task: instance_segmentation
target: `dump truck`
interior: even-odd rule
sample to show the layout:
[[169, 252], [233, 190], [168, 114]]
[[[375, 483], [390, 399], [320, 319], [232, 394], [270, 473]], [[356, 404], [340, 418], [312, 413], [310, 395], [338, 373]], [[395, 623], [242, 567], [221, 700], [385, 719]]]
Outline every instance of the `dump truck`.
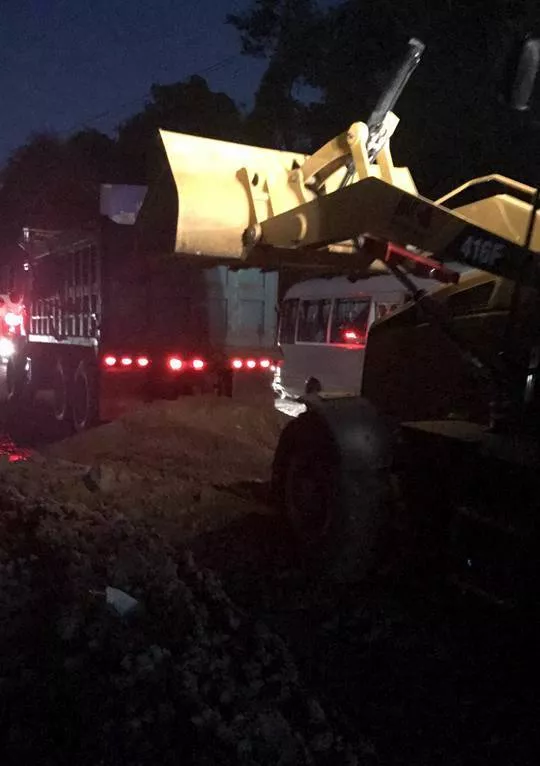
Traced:
[[[284, 427], [274, 458], [272, 484], [274, 497], [308, 570], [348, 578], [371, 573], [397, 544], [407, 545], [445, 566], [459, 585], [504, 603], [529, 590], [538, 570], [539, 434], [538, 430], [540, 342], [538, 189], [497, 174], [471, 180], [436, 201], [420, 195], [408, 167], [395, 167], [389, 144], [399, 120], [392, 109], [425, 50], [421, 41], [411, 39], [406, 56], [369, 120], [356, 123], [311, 155], [239, 145], [161, 131], [181, 203], [176, 230], [175, 251], [235, 260], [244, 267], [287, 268], [318, 275], [344, 274], [352, 278], [391, 272], [413, 294], [413, 300], [373, 324], [368, 338], [361, 396], [304, 396], [307, 411]], [[540, 42], [530, 37], [516, 55], [510, 96], [513, 108], [524, 109], [530, 99], [540, 56]], [[439, 288], [428, 292], [414, 288], [412, 276], [432, 278]], [[448, 266], [454, 261], [469, 267], [462, 275]]]
[[[279, 274], [258, 269], [238, 270], [223, 263], [160, 253], [155, 243], [162, 228], [148, 212], [156, 191], [143, 186], [103, 184], [100, 197], [100, 220], [87, 226], [60, 231], [24, 229], [16, 247], [1, 253], [4, 302], [0, 306], [0, 353], [6, 365], [7, 399], [14, 412], [48, 398], [56, 420], [79, 432], [105, 419], [112, 419], [139, 402], [197, 392], [213, 392], [231, 397], [240, 379], [244, 389], [271, 388]], [[167, 199], [170, 191], [165, 185], [159, 197]]]

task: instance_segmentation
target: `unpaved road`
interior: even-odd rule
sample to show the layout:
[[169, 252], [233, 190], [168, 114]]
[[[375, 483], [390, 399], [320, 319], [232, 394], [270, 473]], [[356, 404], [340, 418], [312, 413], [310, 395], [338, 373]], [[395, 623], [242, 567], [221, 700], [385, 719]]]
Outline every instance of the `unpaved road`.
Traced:
[[[286, 639], [303, 673], [303, 679], [351, 737], [364, 739], [365, 762], [393, 766], [478, 764], [503, 766], [537, 764], [540, 751], [537, 722], [540, 709], [535, 672], [537, 661], [538, 632], [535, 620], [501, 613], [475, 601], [469, 601], [420, 574], [389, 576], [377, 582], [343, 588], [305, 581], [295, 568], [281, 520], [265, 505], [265, 482], [278, 429], [273, 414], [257, 404], [187, 400], [174, 404], [163, 404], [121, 425], [114, 424], [92, 434], [49, 447], [50, 460], [68, 457], [80, 463], [124, 464], [128, 473], [123, 477], [113, 471], [111, 487], [92, 493], [65, 475], [47, 486], [52, 493], [77, 494], [77, 501], [111, 503], [129, 513], [129, 505], [142, 507], [136, 492], [146, 491], [153, 498], [144, 511], [181, 540], [186, 534], [197, 561], [219, 573], [228, 594], [251, 618], [260, 617]], [[156, 490], [165, 487], [173, 474], [178, 482], [178, 495]], [[161, 519], [155, 506], [169, 497], [168, 510]], [[49, 462], [41, 469], [51, 483]], [[149, 435], [149, 416], [156, 432]]]
[[347, 735], [361, 732], [377, 763], [404, 766], [415, 764], [537, 764], [540, 745], [536, 723], [540, 708], [534, 669], [537, 663], [538, 629], [535, 623], [496, 610], [417, 575], [387, 577], [379, 581], [351, 587], [325, 587], [306, 582], [287, 571], [287, 552], [281, 543], [283, 530], [274, 517], [251, 517], [199, 541], [195, 549], [201, 561], [217, 569], [234, 600], [271, 625], [286, 638], [309, 683], [327, 707], [335, 709]]

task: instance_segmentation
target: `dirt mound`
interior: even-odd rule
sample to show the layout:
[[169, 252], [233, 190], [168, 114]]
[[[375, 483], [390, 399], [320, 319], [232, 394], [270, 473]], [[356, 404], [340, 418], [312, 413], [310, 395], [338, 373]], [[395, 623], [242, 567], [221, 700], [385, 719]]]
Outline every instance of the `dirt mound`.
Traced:
[[267, 509], [257, 501], [258, 488], [268, 481], [273, 453], [280, 431], [287, 419], [266, 399], [255, 399], [249, 402], [201, 396], [181, 399], [175, 402], [159, 402], [130, 413], [118, 420], [44, 448], [36, 459], [9, 466], [12, 481], [27, 495], [52, 497], [57, 500], [82, 502], [90, 507], [110, 507], [134, 518], [151, 519], [172, 537], [183, 540], [202, 531], [219, 527], [240, 514]]
[[270, 403], [256, 401], [252, 403], [203, 396], [183, 399], [174, 402], [159, 402], [136, 411], [112, 423], [66, 440], [48, 448], [45, 454], [85, 463], [104, 462], [119, 463], [133, 471], [149, 477], [173, 473], [179, 477], [219, 483], [259, 475], [267, 466], [284, 421], [283, 416], [276, 412]]
[[[123, 514], [75, 504], [29, 501], [5, 482], [0, 478], [1, 503], [0, 526], [0, 723], [2, 763], [78, 764], [92, 766], [100, 764], [232, 764], [356, 764], [359, 759], [343, 743], [317, 701], [306, 695], [298, 678], [297, 668], [282, 641], [262, 624], [251, 624], [226, 596], [218, 580], [209, 572], [199, 569], [187, 553], [181, 556], [146, 523], [129, 521]], [[123, 593], [135, 600], [123, 614]]]
[[295, 663], [281, 639], [261, 623], [251, 621], [233, 604], [212, 572], [198, 567], [184, 544], [202, 532], [223, 527], [234, 517], [269, 511], [253, 492], [268, 479], [274, 447], [285, 419], [266, 403], [229, 401], [203, 397], [155, 404], [95, 430], [60, 442], [23, 462], [0, 462], [0, 746], [3, 763], [78, 764], [90, 766], [101, 764], [244, 764], [248, 766], [359, 763], [353, 751], [345, 746], [319, 703], [302, 688]]

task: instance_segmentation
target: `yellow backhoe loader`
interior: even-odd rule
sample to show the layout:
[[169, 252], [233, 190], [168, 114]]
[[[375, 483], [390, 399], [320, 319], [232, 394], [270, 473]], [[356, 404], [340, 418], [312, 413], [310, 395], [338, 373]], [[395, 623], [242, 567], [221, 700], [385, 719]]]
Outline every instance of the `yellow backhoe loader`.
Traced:
[[[303, 155], [160, 131], [177, 192], [178, 203], [175, 251], [184, 254], [270, 269], [286, 267], [328, 274], [370, 275], [390, 271], [409, 289], [415, 300], [373, 325], [367, 343], [362, 396], [337, 398], [306, 397], [307, 411], [285, 427], [275, 456], [272, 481], [274, 495], [306, 565], [341, 577], [360, 576], [375, 568], [389, 549], [389, 541], [404, 540], [405, 530], [451, 572], [461, 585], [508, 603], [529, 590], [538, 573], [539, 415], [540, 314], [538, 255], [540, 251], [539, 196], [536, 188], [496, 174], [469, 181], [437, 201], [421, 196], [408, 168], [394, 166], [389, 142], [399, 122], [392, 108], [422, 55], [424, 44], [413, 39], [403, 62], [368, 121], [355, 123], [312, 155]], [[513, 107], [523, 109], [531, 96], [540, 56], [540, 42], [531, 38], [520, 48], [511, 99]], [[416, 290], [412, 275], [432, 277], [441, 287], [428, 293]], [[459, 275], [448, 266], [457, 261], [471, 268]], [[477, 201], [466, 201], [472, 188]]]

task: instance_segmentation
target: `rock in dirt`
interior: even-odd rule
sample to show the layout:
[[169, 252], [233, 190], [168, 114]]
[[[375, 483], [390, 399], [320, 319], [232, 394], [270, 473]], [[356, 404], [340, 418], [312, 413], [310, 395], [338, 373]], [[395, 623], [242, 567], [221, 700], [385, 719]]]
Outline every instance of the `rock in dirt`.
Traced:
[[[305, 692], [294, 660], [283, 641], [265, 626], [251, 622], [229, 599], [216, 575], [198, 567], [191, 554], [172, 548], [151, 526], [103, 508], [25, 499], [20, 491], [14, 491], [0, 479], [1, 512], [0, 517], [0, 738], [3, 764], [39, 763], [45, 766], [72, 763], [87, 766], [102, 764], [244, 764], [248, 766], [356, 763], [356, 754], [328, 721], [321, 706]], [[143, 609], [128, 610], [123, 618], [109, 608], [103, 596], [109, 586], [144, 605]]]

